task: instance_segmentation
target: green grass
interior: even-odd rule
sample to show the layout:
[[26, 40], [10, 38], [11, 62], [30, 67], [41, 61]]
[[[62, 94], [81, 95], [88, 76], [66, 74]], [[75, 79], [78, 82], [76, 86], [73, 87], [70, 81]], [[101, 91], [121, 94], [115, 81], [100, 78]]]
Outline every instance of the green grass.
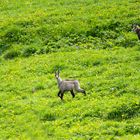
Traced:
[[35, 47], [38, 54], [53, 52], [58, 50], [65, 51], [69, 51], [74, 48], [78, 46], [80, 48], [100, 49], [105, 48], [111, 48], [115, 46], [130, 47], [137, 46], [137, 38], [135, 34], [131, 32], [132, 28], [132, 24], [140, 24], [139, 19], [140, 12], [139, 11], [139, 2], [134, 0], [128, 0], [130, 1], [123, 0], [119, 1], [113, 0], [114, 1], [107, 0], [103, 1], [89, 0], [86, 1], [82, 0], [79, 1], [75, 0], [71, 1], [59, 0], [57, 2], [53, 0], [30, 1], [22, 0], [14, 1], [1, 1], [1, 27], [0, 29], [1, 33], [1, 54], [7, 55], [9, 48], [12, 52], [13, 49], [18, 51], [18, 54], [23, 55], [27, 47]]
[[[1, 61], [0, 68], [1, 77], [0, 100], [1, 98], [0, 105], [1, 111], [0, 115], [1, 119], [1, 127], [0, 136], [1, 138], [34, 139], [71, 139], [91, 139], [89, 138], [98, 139], [125, 138], [125, 136], [132, 137], [139, 137], [140, 129], [140, 119], [139, 115], [140, 111], [140, 101], [139, 94], [140, 90], [139, 86], [140, 82], [139, 78], [140, 78], [139, 68], [140, 66], [138, 58], [140, 53], [136, 48], [125, 49], [108, 50], [79, 50], [72, 52], [60, 52], [47, 55], [38, 55], [27, 58], [20, 58], [10, 61]], [[74, 78], [80, 80], [81, 86], [87, 91], [87, 96], [77, 93], [75, 98], [73, 100], [69, 93], [65, 94], [63, 103], [57, 96], [58, 89], [56, 81], [54, 77], [54, 71], [56, 67], [61, 67], [61, 78]], [[35, 92], [31, 91], [35, 88]]]
[[[140, 44], [135, 33], [131, 32], [131, 25], [135, 23], [140, 25], [139, 16], [140, 15], [139, 6], [140, 2], [136, 0], [93, 0], [70, 0], [33, 0], [29, 1], [23, 0], [16, 0], [10, 1], [1, 0], [0, 7], [0, 69], [0, 139], [20, 139], [25, 140], [29, 139], [50, 140], [92, 140], [90, 139], [99, 140], [140, 140], [140, 48]], [[80, 93], [76, 93], [74, 100], [69, 92], [64, 95], [64, 102], [57, 97], [58, 89], [54, 73], [58, 69], [60, 69], [60, 76], [64, 79], [76, 79], [80, 81], [80, 87], [86, 90], [87, 96], [84, 96]]]

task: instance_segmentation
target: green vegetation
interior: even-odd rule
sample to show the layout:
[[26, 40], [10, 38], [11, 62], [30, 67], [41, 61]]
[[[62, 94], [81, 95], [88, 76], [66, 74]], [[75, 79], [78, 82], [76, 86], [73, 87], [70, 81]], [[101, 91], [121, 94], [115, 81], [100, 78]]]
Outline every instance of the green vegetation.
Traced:
[[[1, 84], [0, 89], [0, 139], [34, 139], [63, 140], [68, 139], [77, 140], [92, 140], [90, 139], [101, 140], [111, 139], [120, 140], [140, 140], [140, 49], [140, 45], [137, 37], [135, 33], [131, 32], [131, 25], [135, 23], [140, 24], [139, 16], [140, 12], [139, 8], [140, 2], [137, 0], [86, 0], [70, 0], [33, 0], [29, 1], [25, 0], [13, 0], [12, 2], [8, 0], [1, 0], [0, 5], [1, 16], [0, 29], [0, 80]], [[59, 67], [61, 71], [60, 76], [64, 78], [79, 79], [81, 86], [87, 91], [87, 96], [84, 96], [78, 92], [73, 100], [70, 93], [64, 94], [64, 102], [57, 97], [58, 88], [54, 73]]]

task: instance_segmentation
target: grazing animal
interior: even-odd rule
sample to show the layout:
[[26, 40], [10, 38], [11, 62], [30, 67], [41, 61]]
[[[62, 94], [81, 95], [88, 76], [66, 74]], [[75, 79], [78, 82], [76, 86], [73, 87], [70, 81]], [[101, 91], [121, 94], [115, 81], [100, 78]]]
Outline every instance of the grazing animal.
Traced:
[[140, 27], [137, 25], [133, 25], [133, 31], [136, 32], [137, 35], [140, 41]]
[[74, 99], [75, 95], [74, 91], [80, 92], [84, 94], [85, 96], [86, 94], [85, 90], [80, 88], [79, 82], [76, 80], [62, 80], [59, 75], [60, 72], [58, 71], [59, 72], [55, 72], [55, 77], [56, 77], [59, 90], [58, 95], [62, 100], [63, 98], [63, 96], [66, 91], [70, 91], [71, 94]]

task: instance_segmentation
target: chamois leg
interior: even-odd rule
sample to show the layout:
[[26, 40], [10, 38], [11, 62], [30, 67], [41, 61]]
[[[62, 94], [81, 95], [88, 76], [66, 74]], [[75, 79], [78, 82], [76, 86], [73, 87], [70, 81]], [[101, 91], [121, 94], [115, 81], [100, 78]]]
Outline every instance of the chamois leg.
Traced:
[[138, 37], [140, 41], [140, 32], [138, 36]]
[[70, 91], [73, 98], [75, 97], [74, 91], [72, 90]]
[[61, 91], [62, 90], [59, 90], [58, 95], [60, 98]]
[[77, 89], [77, 91], [83, 93], [85, 96], [86, 94], [86, 93], [84, 89]]
[[83, 91], [84, 95], [86, 95], [86, 91], [84, 89]]
[[61, 92], [61, 97], [60, 95], [61, 100], [63, 100], [63, 96], [64, 94], [65, 93]]
[[84, 89], [80, 89], [81, 91], [80, 92], [84, 94], [85, 96], [86, 94], [86, 93]]

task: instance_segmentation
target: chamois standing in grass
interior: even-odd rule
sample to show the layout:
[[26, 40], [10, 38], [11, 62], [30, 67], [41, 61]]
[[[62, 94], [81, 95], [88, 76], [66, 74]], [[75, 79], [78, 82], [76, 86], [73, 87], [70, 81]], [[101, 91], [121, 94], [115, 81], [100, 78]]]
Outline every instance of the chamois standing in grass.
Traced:
[[61, 99], [62, 101], [63, 97], [63, 96], [66, 91], [70, 91], [71, 94], [74, 99], [75, 95], [74, 91], [80, 92], [84, 94], [85, 96], [86, 94], [85, 90], [80, 88], [79, 82], [76, 80], [62, 80], [59, 75], [60, 72], [58, 71], [59, 72], [55, 72], [55, 77], [56, 77], [59, 90], [58, 95]]
[[137, 35], [140, 41], [140, 27], [137, 25], [133, 25], [133, 31], [136, 32]]

